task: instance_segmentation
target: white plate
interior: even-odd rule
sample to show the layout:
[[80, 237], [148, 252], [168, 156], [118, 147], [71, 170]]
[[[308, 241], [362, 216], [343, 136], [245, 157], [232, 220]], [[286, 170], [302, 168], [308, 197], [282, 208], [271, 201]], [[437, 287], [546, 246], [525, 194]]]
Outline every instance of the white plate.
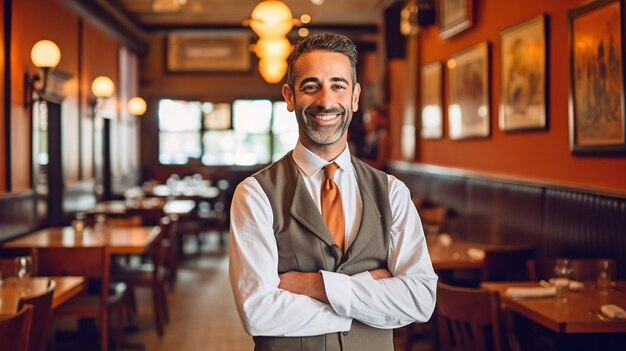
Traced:
[[[585, 286], [583, 282], [578, 281], [574, 280], [571, 280], [569, 284], [569, 290], [574, 291], [579, 291], [583, 290]], [[549, 281], [552, 286], [553, 284], [553, 280], [555, 279], [550, 279]]]

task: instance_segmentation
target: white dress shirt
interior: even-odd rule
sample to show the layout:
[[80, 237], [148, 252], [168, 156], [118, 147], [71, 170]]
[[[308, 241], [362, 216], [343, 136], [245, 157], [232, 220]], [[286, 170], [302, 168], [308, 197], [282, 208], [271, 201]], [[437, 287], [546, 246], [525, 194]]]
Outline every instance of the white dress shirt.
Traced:
[[[351, 276], [333, 272], [321, 271], [329, 304], [278, 288], [280, 281], [278, 273], [278, 251], [273, 229], [273, 213], [268, 198], [255, 178], [248, 177], [236, 187], [231, 207], [230, 281], [238, 311], [247, 332], [254, 336], [310, 336], [349, 330], [353, 318], [376, 328], [396, 328], [418, 321], [423, 322], [428, 320], [434, 309], [437, 277], [434, 272], [428, 253], [420, 219], [411, 199], [409, 189], [395, 177], [388, 175], [389, 195], [392, 217], [387, 265], [394, 278], [374, 280], [368, 271]], [[340, 167], [335, 174], [334, 179], [340, 190], [344, 213], [346, 230], [345, 247], [349, 247], [358, 233], [362, 210], [362, 202], [348, 147], [334, 160]], [[320, 191], [323, 180], [323, 167], [329, 163], [298, 143], [292, 155], [316, 206], [321, 214]]]

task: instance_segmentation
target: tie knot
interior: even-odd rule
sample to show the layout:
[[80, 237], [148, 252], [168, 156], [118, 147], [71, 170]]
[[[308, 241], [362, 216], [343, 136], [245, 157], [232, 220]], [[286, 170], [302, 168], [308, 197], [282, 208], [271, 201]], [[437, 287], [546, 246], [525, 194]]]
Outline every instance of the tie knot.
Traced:
[[325, 171], [326, 179], [334, 179], [334, 177], [335, 171], [340, 167], [335, 163], [334, 162], [325, 166]]

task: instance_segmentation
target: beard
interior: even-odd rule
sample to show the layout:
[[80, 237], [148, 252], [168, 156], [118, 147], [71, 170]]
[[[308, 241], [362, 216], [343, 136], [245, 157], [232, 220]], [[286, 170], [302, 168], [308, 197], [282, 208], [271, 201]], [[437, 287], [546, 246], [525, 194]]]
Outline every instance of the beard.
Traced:
[[[311, 141], [319, 145], [328, 145], [336, 142], [346, 133], [352, 117], [352, 110], [348, 110], [341, 106], [333, 107], [335, 108], [325, 109], [319, 106], [310, 106], [305, 109], [300, 107], [296, 107], [296, 117], [300, 128]], [[339, 114], [339, 122], [332, 125], [319, 125], [311, 121], [310, 115], [314, 115], [316, 114]]]

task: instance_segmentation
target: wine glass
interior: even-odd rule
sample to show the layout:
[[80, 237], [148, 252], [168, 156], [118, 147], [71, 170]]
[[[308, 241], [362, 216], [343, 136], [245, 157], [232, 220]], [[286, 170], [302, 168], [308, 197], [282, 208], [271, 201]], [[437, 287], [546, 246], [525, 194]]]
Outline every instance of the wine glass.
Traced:
[[14, 258], [15, 266], [15, 275], [17, 279], [19, 286], [26, 286], [29, 282], [31, 277], [32, 271], [32, 256], [20, 256]]

